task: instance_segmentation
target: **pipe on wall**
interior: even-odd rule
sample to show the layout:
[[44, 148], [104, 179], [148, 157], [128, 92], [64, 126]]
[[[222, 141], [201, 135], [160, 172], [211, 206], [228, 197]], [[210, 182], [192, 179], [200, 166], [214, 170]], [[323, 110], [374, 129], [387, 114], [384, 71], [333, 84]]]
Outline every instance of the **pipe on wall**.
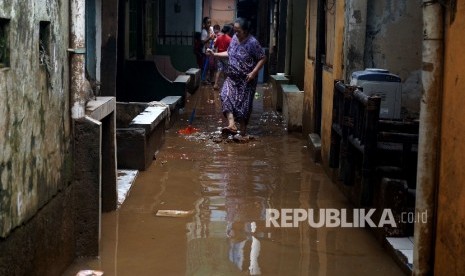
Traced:
[[444, 50], [443, 43], [444, 37], [443, 14], [443, 8], [440, 3], [428, 0], [423, 0], [423, 31], [424, 37], [422, 47], [422, 76], [423, 94], [421, 98], [420, 111], [420, 123], [418, 153], [417, 182], [416, 195], [416, 214], [427, 211], [427, 219], [426, 223], [416, 221], [414, 233], [413, 275], [432, 275], [434, 270], [433, 266], [434, 262], [434, 247], [435, 227], [436, 221], [435, 216], [437, 197], [437, 184], [439, 181], [439, 156], [440, 146], [439, 146], [441, 111], [441, 99], [443, 68], [443, 56]]
[[70, 64], [71, 68], [70, 73], [71, 79], [70, 83], [71, 101], [71, 114], [73, 119], [83, 118], [85, 115], [85, 107], [88, 96], [88, 87], [86, 87], [85, 68], [85, 0], [71, 0], [70, 7], [71, 11], [70, 26], [70, 47], [71, 59]]

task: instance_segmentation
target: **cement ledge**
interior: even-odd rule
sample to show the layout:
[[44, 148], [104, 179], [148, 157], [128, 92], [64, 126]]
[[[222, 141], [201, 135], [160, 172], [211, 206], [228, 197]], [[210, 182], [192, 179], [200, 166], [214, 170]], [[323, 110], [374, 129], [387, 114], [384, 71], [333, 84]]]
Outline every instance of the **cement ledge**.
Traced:
[[322, 159], [321, 154], [321, 140], [319, 135], [315, 133], [310, 133], [308, 136], [308, 149], [310, 153], [311, 159], [316, 163], [321, 163]]
[[89, 101], [86, 106], [86, 115], [96, 120], [101, 120], [107, 116], [112, 112], [116, 110], [116, 98], [114, 97], [97, 97], [96, 100]]

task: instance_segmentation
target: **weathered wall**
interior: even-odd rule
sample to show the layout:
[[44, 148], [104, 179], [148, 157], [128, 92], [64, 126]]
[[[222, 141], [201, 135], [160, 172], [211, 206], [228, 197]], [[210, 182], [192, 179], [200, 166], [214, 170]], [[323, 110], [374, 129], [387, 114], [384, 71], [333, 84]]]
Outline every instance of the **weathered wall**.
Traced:
[[287, 17], [288, 23], [288, 33], [291, 33], [289, 49], [290, 49], [289, 62], [289, 73], [291, 76], [291, 80], [293, 84], [297, 85], [299, 89], [303, 89], [304, 85], [304, 71], [305, 53], [305, 49], [306, 37], [301, 34], [305, 26], [306, 9], [302, 8], [306, 6], [306, 0], [293, 0], [289, 2], [288, 14], [289, 13], [293, 14], [291, 18]]
[[236, 14], [236, 1], [232, 0], [212, 0], [209, 4], [208, 1], [204, 1], [204, 12], [205, 16], [211, 17], [212, 21], [212, 26], [216, 24], [223, 26], [224, 24], [228, 24], [234, 21]]
[[[11, 231], [32, 217], [61, 190], [67, 187], [71, 178], [70, 144], [68, 139], [70, 135], [68, 65], [68, 59], [66, 51], [68, 43], [68, 0], [0, 0], [0, 17], [9, 19], [9, 30], [10, 64], [9, 68], [0, 69], [0, 214], [0, 237], [7, 237]], [[39, 21], [50, 21], [50, 58], [48, 73], [45, 65], [39, 65]]]
[[[195, 27], [195, 1], [189, 0], [179, 0], [177, 1], [166, 1], [165, 14], [166, 22], [165, 20], [166, 32], [167, 34], [171, 34], [183, 32], [185, 34], [190, 34], [194, 31]], [[179, 10], [175, 10], [176, 3], [178, 4]], [[158, 25], [158, 22], [155, 23]], [[157, 18], [154, 19], [157, 20]]]
[[313, 133], [314, 126], [313, 119], [313, 114], [314, 110], [313, 103], [314, 94], [313, 92], [314, 72], [315, 68], [314, 67], [314, 62], [306, 57], [305, 62], [305, 68], [304, 89], [303, 87], [304, 93], [303, 113], [302, 124], [302, 130], [304, 137], [307, 137], [309, 133]]
[[462, 53], [465, 40], [463, 33], [465, 26], [465, 1], [457, 1], [456, 11], [447, 8], [445, 20], [446, 27], [444, 69], [444, 82], [441, 137], [439, 196], [437, 214], [438, 219], [436, 232], [435, 275], [461, 275], [465, 269], [465, 263], [463, 259], [465, 252], [465, 208], [465, 186], [465, 171], [462, 166], [465, 162], [465, 110], [465, 99], [461, 92], [465, 86], [465, 57]]
[[[383, 1], [367, 1], [367, 15], [366, 38], [364, 58], [364, 64], [366, 68], [384, 68], [401, 77], [402, 81], [402, 104], [409, 116], [417, 117], [419, 112], [421, 91], [421, 59], [422, 25], [422, 1], [418, 0], [385, 0]], [[353, 68], [356, 70], [362, 70], [365, 68]]]
[[334, 39], [335, 43], [334, 52], [329, 54], [334, 55], [333, 62], [333, 66], [331, 71], [323, 71], [323, 78], [322, 115], [321, 144], [321, 149], [322, 159], [324, 164], [329, 164], [329, 154], [331, 142], [332, 113], [333, 105], [333, 97], [334, 81], [339, 80], [343, 78], [343, 51], [344, 47], [343, 36], [345, 12], [344, 9], [344, 1], [338, 1], [335, 2], [336, 6]]
[[345, 24], [344, 56], [346, 57], [344, 60], [344, 79], [346, 82], [350, 82], [352, 72], [359, 70], [364, 69], [364, 55], [367, 21], [367, 0], [355, 0], [347, 1], [346, 9]]
[[[334, 36], [335, 45], [333, 53], [326, 53], [334, 56], [332, 68], [324, 68], [323, 72], [322, 105], [321, 144], [321, 151], [323, 163], [326, 167], [328, 164], [329, 152], [331, 141], [331, 124], [332, 116], [334, 80], [343, 78], [343, 44], [344, 16], [345, 13], [344, 8], [344, 1], [336, 1], [336, 16]], [[309, 133], [313, 132], [313, 101], [314, 93], [313, 89], [315, 65], [313, 59], [309, 58], [308, 51], [306, 52], [305, 67], [304, 96], [303, 132], [306, 137]], [[317, 33], [310, 28], [315, 28], [316, 24], [315, 11], [312, 11], [312, 7], [315, 8], [316, 4], [311, 2], [318, 0], [309, 0], [308, 4], [307, 21], [307, 35]], [[310, 37], [307, 41], [307, 50], [309, 46]]]
[[303, 110], [302, 127], [302, 131], [305, 138], [308, 134], [314, 132], [314, 127], [313, 116], [314, 110], [313, 103], [314, 95], [313, 88], [315, 67], [314, 66], [314, 57], [310, 53], [315, 53], [315, 44], [309, 42], [314, 39], [316, 26], [316, 1], [312, 0], [307, 0], [306, 17], [306, 27], [305, 31], [306, 39], [305, 60], [304, 91], [304, 103]]

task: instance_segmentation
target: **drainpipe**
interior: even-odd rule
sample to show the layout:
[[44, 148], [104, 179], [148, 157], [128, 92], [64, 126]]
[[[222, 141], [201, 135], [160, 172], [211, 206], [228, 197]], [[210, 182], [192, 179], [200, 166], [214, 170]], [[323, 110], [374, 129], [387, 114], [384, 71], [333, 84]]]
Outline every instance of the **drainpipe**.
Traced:
[[70, 84], [71, 100], [71, 115], [73, 119], [78, 119], [85, 116], [85, 107], [87, 99], [87, 92], [84, 84], [86, 80], [85, 75], [85, 0], [71, 0], [71, 13], [70, 24], [71, 28], [70, 41], [70, 45], [71, 49], [67, 50], [71, 52], [71, 80]]
[[436, 217], [437, 187], [439, 180], [439, 163], [440, 139], [441, 101], [443, 66], [443, 42], [444, 36], [443, 32], [444, 28], [443, 23], [443, 9], [439, 1], [423, 0], [423, 29], [424, 36], [422, 50], [422, 76], [423, 94], [421, 99], [420, 124], [418, 152], [417, 182], [416, 195], [416, 214], [422, 214], [427, 211], [427, 219], [426, 223], [416, 222], [414, 234], [413, 275], [432, 275], [434, 270], [434, 250]]

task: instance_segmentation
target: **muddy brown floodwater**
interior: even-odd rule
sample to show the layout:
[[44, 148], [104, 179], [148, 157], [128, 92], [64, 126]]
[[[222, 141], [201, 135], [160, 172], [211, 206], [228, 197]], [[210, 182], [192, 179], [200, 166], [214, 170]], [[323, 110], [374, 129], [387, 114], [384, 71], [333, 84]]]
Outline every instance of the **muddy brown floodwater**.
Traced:
[[[101, 270], [107, 275], [380, 275], [403, 275], [403, 273], [368, 229], [359, 228], [323, 227], [312, 227], [304, 223], [295, 228], [265, 227], [265, 209], [270, 208], [281, 210], [287, 208], [319, 209], [324, 208], [351, 208], [350, 204], [326, 175], [320, 166], [311, 162], [305, 140], [300, 133], [288, 133], [277, 114], [271, 110], [270, 98], [266, 85], [257, 90], [249, 131], [253, 138], [246, 141], [223, 138], [218, 130], [227, 124], [221, 113], [218, 91], [214, 91], [210, 86], [202, 86], [187, 102], [184, 114], [166, 134], [165, 144], [148, 170], [140, 172], [125, 201], [117, 211], [102, 214], [102, 232], [100, 257], [78, 259], [64, 275], [75, 275], [79, 270], [90, 269]], [[193, 127], [197, 128], [198, 132], [188, 135], [177, 134], [178, 130], [185, 128], [195, 102], [197, 106]], [[158, 210], [178, 210], [186, 212], [174, 217], [155, 216]]]

